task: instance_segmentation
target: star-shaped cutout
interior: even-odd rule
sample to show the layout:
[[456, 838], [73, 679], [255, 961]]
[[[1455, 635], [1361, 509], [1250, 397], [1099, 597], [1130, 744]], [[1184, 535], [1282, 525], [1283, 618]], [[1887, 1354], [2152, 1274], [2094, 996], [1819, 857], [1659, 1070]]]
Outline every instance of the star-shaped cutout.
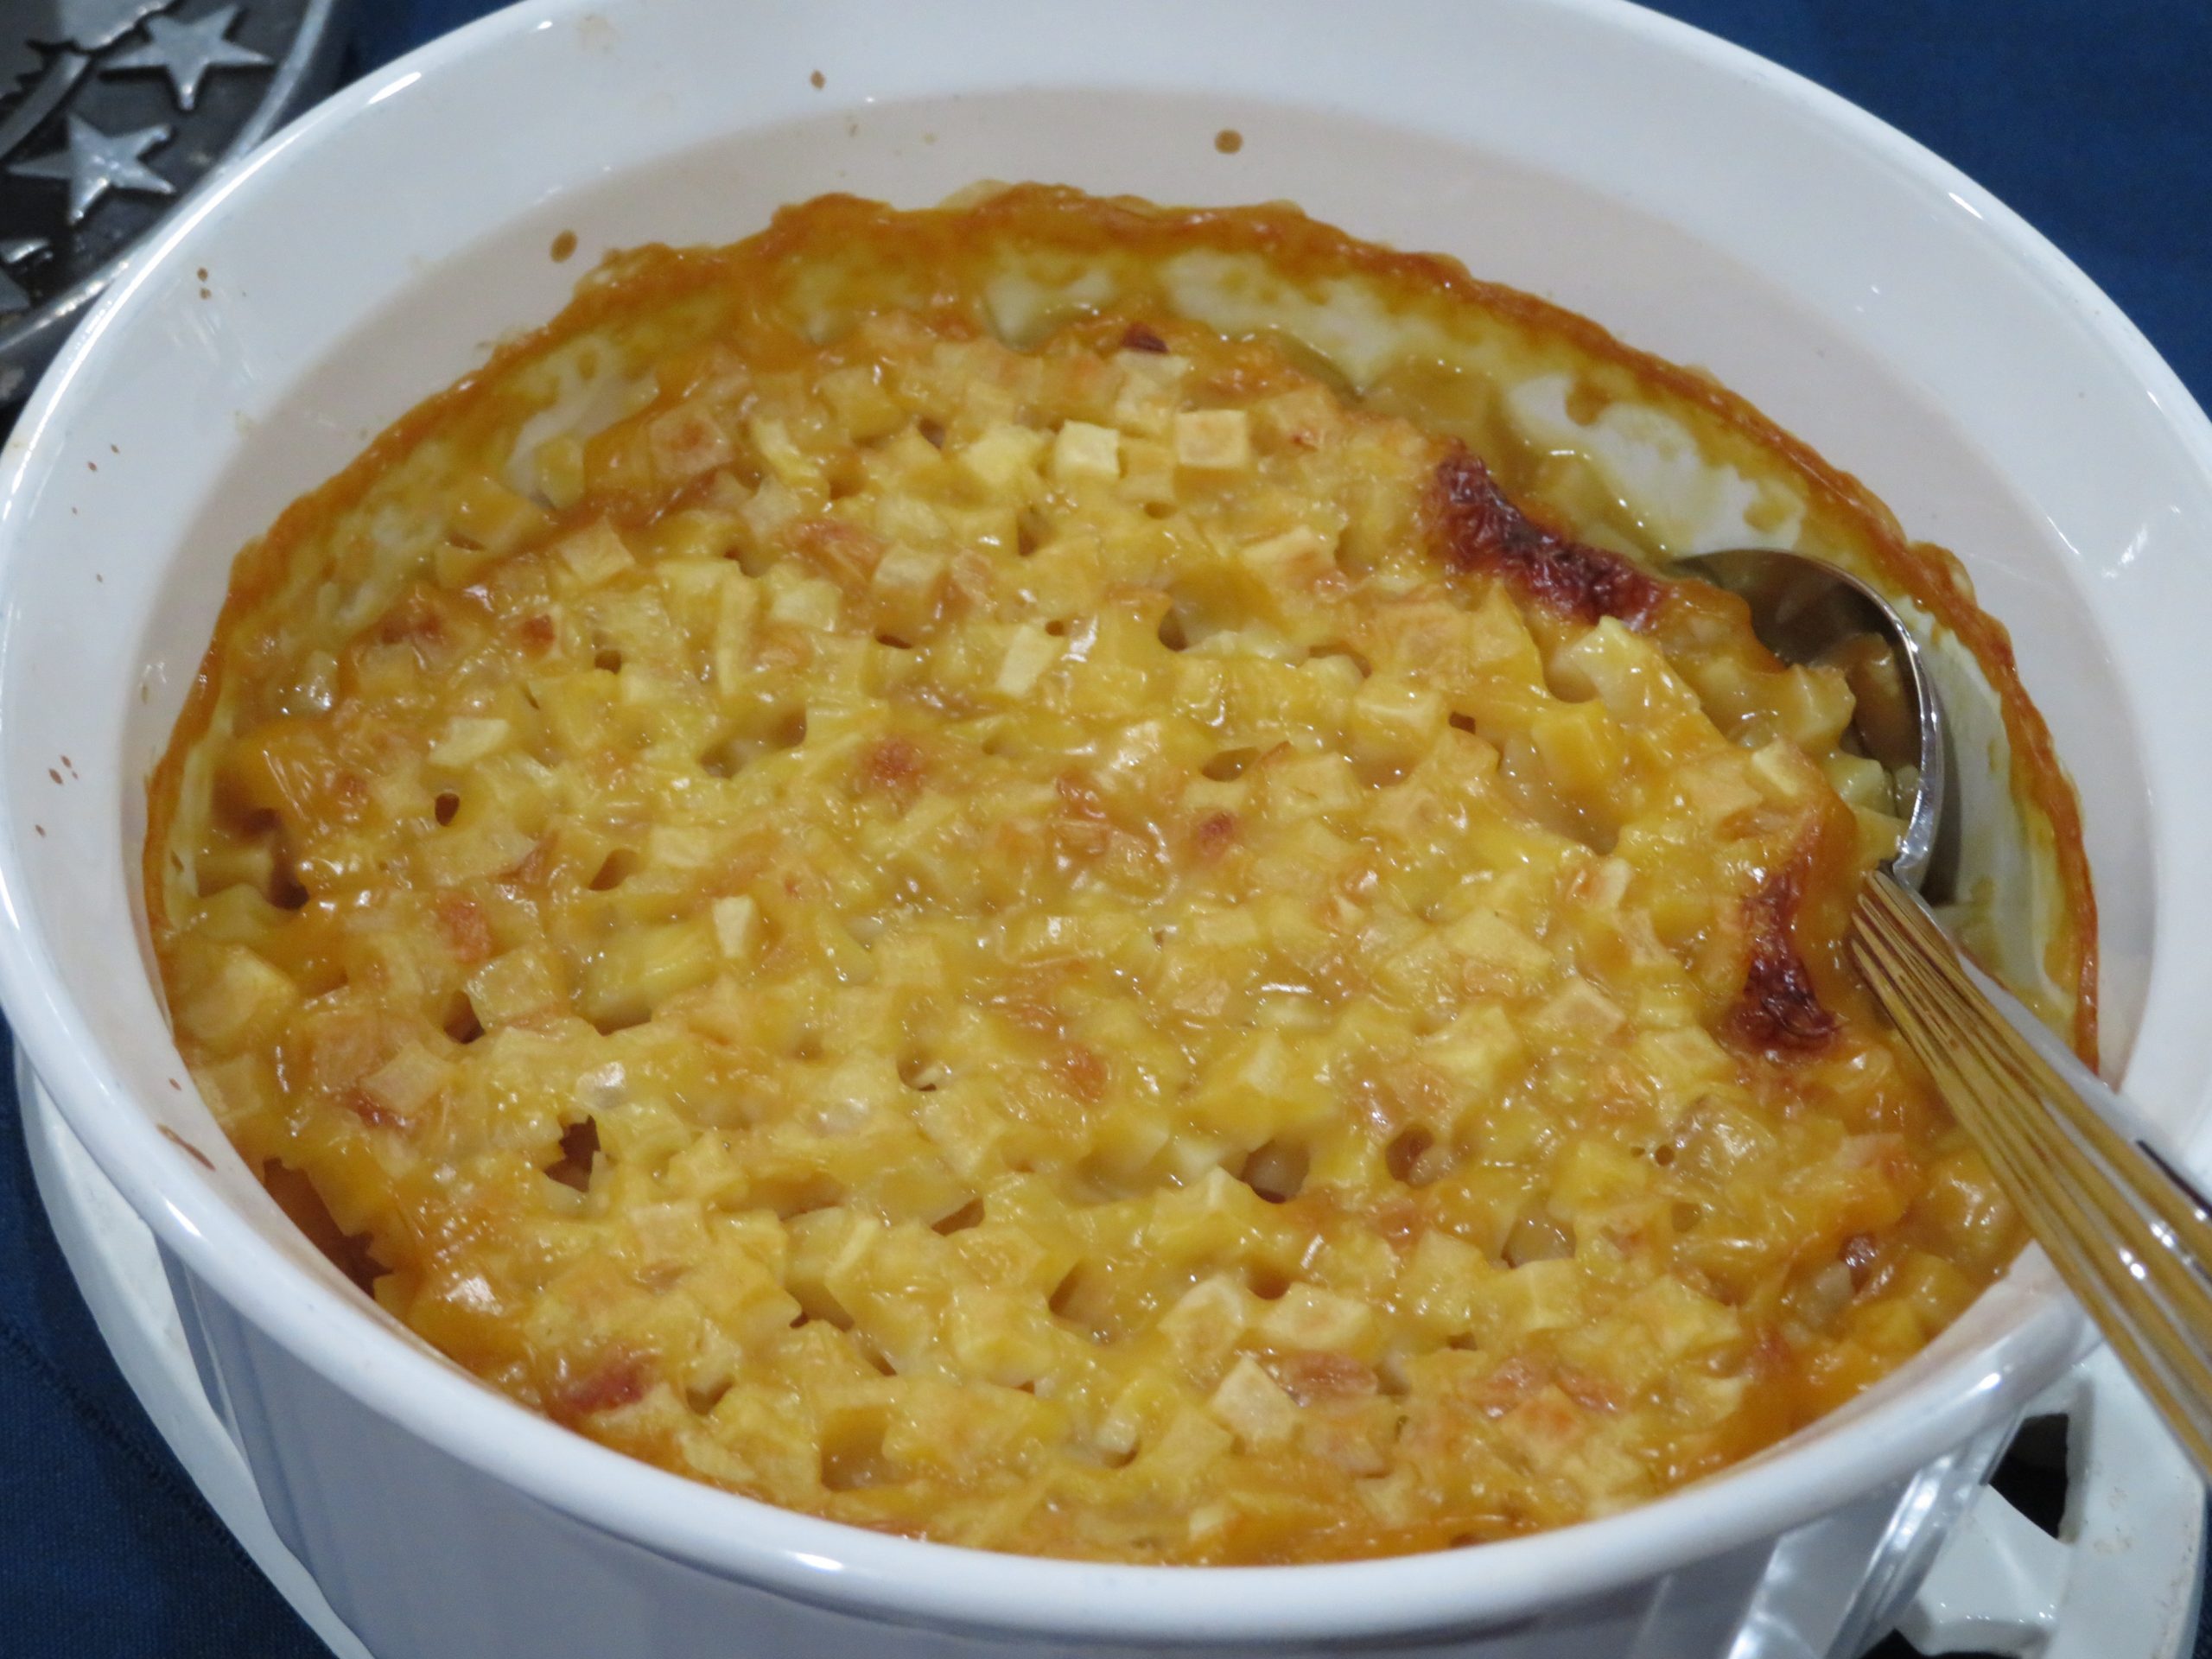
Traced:
[[270, 61], [265, 55], [226, 38], [240, 8], [232, 3], [187, 23], [165, 16], [149, 17], [144, 25], [149, 41], [111, 60], [105, 67], [113, 71], [159, 71], [168, 73], [182, 111], [193, 111], [202, 79], [212, 68], [264, 67]]
[[68, 141], [66, 149], [10, 166], [9, 171], [21, 176], [67, 182], [70, 189], [69, 223], [76, 226], [112, 189], [167, 196], [174, 194], [174, 185], [143, 162], [143, 155], [170, 139], [170, 128], [158, 125], [121, 135], [106, 134], [73, 112], [67, 118]]

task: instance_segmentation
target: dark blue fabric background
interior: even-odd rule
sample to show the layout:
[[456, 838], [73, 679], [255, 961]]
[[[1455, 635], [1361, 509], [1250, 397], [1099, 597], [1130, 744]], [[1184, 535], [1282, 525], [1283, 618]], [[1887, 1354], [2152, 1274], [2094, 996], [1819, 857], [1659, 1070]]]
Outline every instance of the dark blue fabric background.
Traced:
[[[2056, 241], [2137, 321], [2201, 399], [2212, 404], [2212, 8], [2201, 0], [1674, 0], [1663, 9], [1819, 80], [1912, 135], [1977, 177]], [[0, 1080], [0, 1655], [10, 1659], [304, 1659], [323, 1652], [205, 1510], [124, 1386], [77, 1296], [38, 1206], [16, 1130], [12, 1089]], [[493, 8], [478, 0], [363, 0], [354, 65], [365, 67]]]

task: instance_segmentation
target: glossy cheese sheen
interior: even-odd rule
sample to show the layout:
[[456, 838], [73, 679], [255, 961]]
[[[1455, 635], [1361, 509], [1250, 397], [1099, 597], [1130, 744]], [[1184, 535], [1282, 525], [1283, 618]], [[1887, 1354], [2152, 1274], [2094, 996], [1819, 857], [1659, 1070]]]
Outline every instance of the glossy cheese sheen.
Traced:
[[[825, 199], [732, 251], [627, 255], [593, 278], [569, 316], [409, 419], [244, 556], [199, 695], [156, 782], [148, 894], [180, 1044], [233, 1141], [305, 1224], [412, 1328], [512, 1395], [614, 1446], [731, 1489], [845, 1521], [988, 1548], [1135, 1561], [1305, 1561], [1444, 1547], [1568, 1522], [1653, 1496], [1767, 1445], [1909, 1357], [2011, 1259], [2018, 1223], [1840, 957], [1854, 885], [1894, 837], [1886, 779], [1841, 742], [1851, 706], [1839, 674], [1776, 664], [1731, 599], [1651, 568], [1681, 537], [1619, 499], [1589, 459], [1530, 444], [1512, 400], [1564, 372], [1579, 422], [1695, 402], [1694, 385], [1538, 306], [1271, 211], [1183, 216], [1026, 189], [931, 214]], [[1865, 500], [1731, 405], [1688, 496], [1878, 563], [1895, 540]], [[2072, 804], [2024, 724], [2023, 810], [2039, 812], [2074, 901], [2048, 952], [2056, 985], [2090, 983]], [[1916, 592], [1973, 641], [1942, 571]]]

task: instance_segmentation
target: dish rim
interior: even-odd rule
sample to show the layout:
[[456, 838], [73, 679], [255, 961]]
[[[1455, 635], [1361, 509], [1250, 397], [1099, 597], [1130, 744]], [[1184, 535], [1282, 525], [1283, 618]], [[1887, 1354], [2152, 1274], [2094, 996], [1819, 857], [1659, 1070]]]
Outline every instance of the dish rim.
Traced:
[[[184, 1160], [160, 1147], [156, 1128], [96, 1045], [15, 896], [28, 885], [13, 804], [0, 797], [0, 994], [35, 1067], [79, 1135], [170, 1253], [262, 1331], [373, 1412], [475, 1470], [588, 1524], [664, 1554], [806, 1601], [909, 1622], [1140, 1641], [1376, 1637], [1512, 1618], [1717, 1554], [1798, 1524], [1926, 1463], [2033, 1395], [2082, 1344], [2087, 1322], [2070, 1304], [2047, 1299], [2005, 1338], [2008, 1363], [1932, 1400], [1926, 1388], [1836, 1432], [1747, 1461], [1705, 1482], [1614, 1516], [1460, 1552], [1299, 1567], [1185, 1568], [1064, 1561], [985, 1552], [866, 1531], [725, 1492], [600, 1446], [514, 1403], [284, 1259]], [[1948, 190], [2022, 274], [2034, 276], [2157, 403], [2195, 461], [2212, 475], [2212, 424], [2137, 328], [2055, 247], [1956, 168], [1837, 95], [1688, 24], [1606, 0], [1520, 0], [1530, 9], [1570, 13], [1758, 83], [1897, 169]], [[219, 180], [111, 287], [37, 389], [0, 466], [0, 590], [25, 555], [16, 512], [75, 378], [203, 224], [289, 159], [342, 140], [347, 122], [404, 78], [450, 73], [537, 22], [607, 10], [603, 0], [539, 0], [481, 18], [340, 92]]]

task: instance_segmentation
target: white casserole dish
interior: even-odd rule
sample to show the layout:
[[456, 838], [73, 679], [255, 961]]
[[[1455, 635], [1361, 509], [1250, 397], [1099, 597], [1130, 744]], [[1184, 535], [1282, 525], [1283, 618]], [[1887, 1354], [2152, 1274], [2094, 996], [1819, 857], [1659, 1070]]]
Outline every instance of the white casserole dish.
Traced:
[[1649, 14], [1595, 3], [1387, 4], [1351, 22], [1332, 4], [1121, 5], [1080, 16], [1001, 3], [720, 5], [710, 0], [533, 0], [442, 41], [344, 94], [276, 141], [150, 248], [58, 361], [6, 448], [0, 499], [0, 999], [72, 1126], [161, 1240], [207, 1387], [253, 1466], [279, 1530], [352, 1626], [381, 1655], [966, 1654], [1052, 1649], [1683, 1654], [1720, 1650], [1789, 1601], [1776, 1541], [1815, 1520], [1827, 1567], [1788, 1616], [1823, 1643], [1882, 1597], [1858, 1582], [1893, 1517], [1939, 1516], [1953, 1477], [1906, 1483], [2019, 1408], [2082, 1344], [2083, 1325], [2033, 1253], [1917, 1362], [1781, 1449], [1669, 1500], [1599, 1522], [1477, 1551], [1342, 1567], [1200, 1571], [1047, 1564], [880, 1537], [762, 1507], [626, 1460], [520, 1410], [428, 1351], [355, 1294], [282, 1218], [199, 1104], [165, 1034], [137, 898], [143, 784], [206, 643], [235, 549], [396, 415], [473, 364], [494, 334], [552, 314], [579, 270], [546, 254], [563, 229], [597, 252], [643, 240], [727, 240], [757, 228], [778, 203], [839, 188], [916, 205], [989, 175], [1202, 202], [1287, 198], [1363, 237], [1434, 250], [1598, 318], [1633, 343], [1704, 366], [1882, 493], [1911, 531], [1954, 546], [2003, 620], [2082, 792], [2102, 909], [2107, 1059], [2149, 1111], [2185, 1135], [2202, 1126], [2212, 1032], [2195, 1011], [2212, 983], [2212, 875], [2193, 855], [2211, 798], [2196, 747], [2212, 719], [2197, 620], [2212, 614], [2212, 427], [2144, 341], [2064, 259], [1969, 181], [1864, 115], [1772, 67]]

